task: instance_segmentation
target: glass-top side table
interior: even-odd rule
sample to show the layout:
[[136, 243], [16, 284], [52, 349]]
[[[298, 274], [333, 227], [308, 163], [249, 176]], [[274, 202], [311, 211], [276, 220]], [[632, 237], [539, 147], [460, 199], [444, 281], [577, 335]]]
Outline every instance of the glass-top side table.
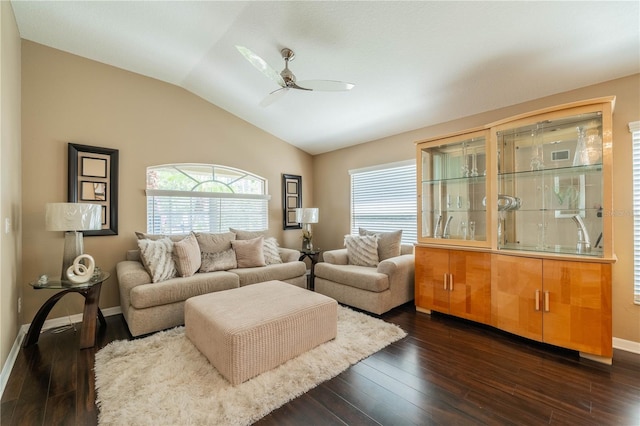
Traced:
[[33, 345], [37, 343], [42, 327], [48, 315], [57, 302], [65, 295], [69, 293], [78, 293], [84, 296], [85, 300], [82, 325], [80, 337], [80, 349], [92, 348], [95, 344], [97, 332], [97, 319], [103, 327], [106, 327], [106, 321], [101, 311], [98, 306], [101, 288], [102, 283], [110, 277], [109, 273], [104, 271], [99, 274], [93, 276], [88, 282], [79, 284], [70, 281], [57, 279], [51, 279], [44, 283], [37, 281], [28, 284], [37, 290], [43, 289], [58, 290], [62, 290], [50, 297], [41, 307], [36, 314], [27, 334], [23, 345], [25, 348]]
[[318, 249], [314, 250], [301, 250], [301, 256], [299, 257], [299, 261], [304, 261], [305, 257], [310, 259], [310, 273], [309, 286], [309, 290], [314, 291], [315, 282], [315, 275], [314, 270], [316, 263], [318, 263], [321, 251], [321, 250]]

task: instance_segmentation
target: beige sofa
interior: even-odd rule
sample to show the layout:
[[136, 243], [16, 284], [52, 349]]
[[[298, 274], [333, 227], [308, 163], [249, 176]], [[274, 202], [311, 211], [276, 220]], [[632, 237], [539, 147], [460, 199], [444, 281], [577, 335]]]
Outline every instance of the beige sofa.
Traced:
[[190, 297], [273, 280], [283, 281], [306, 289], [306, 264], [298, 260], [300, 256], [300, 251], [278, 247], [278, 250], [283, 263], [251, 268], [240, 268], [221, 271], [198, 273], [188, 277], [179, 277], [160, 282], [152, 283], [152, 279], [140, 260], [140, 250], [131, 250], [127, 252], [126, 260], [119, 262], [116, 268], [120, 294], [121, 309], [132, 335], [137, 336], [184, 324], [184, 303]]
[[315, 291], [335, 299], [341, 303], [379, 315], [391, 309], [414, 299], [414, 258], [412, 245], [401, 245], [400, 256], [393, 257], [380, 261], [376, 267], [366, 266], [350, 265], [346, 248], [323, 252], [324, 261], [315, 265]]

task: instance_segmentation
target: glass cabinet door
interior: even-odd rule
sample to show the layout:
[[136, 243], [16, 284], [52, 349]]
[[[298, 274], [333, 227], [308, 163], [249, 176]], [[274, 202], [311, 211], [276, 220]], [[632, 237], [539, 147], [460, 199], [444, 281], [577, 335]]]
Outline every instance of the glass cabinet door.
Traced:
[[487, 143], [486, 131], [433, 142], [426, 142], [418, 145], [420, 163], [421, 219], [420, 239], [442, 239], [464, 241], [487, 241], [485, 201], [486, 197]]
[[498, 212], [498, 249], [537, 251], [603, 257], [603, 223], [602, 218], [603, 196], [603, 125], [601, 112], [596, 111], [564, 117], [554, 118], [507, 129], [498, 129], [496, 133], [498, 156], [497, 208]]

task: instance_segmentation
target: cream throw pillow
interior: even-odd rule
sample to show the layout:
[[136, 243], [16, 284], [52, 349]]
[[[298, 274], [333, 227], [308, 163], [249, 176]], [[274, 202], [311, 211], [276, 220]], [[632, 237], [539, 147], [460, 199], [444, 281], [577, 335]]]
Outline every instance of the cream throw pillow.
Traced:
[[350, 265], [369, 266], [376, 266], [379, 264], [378, 253], [378, 237], [374, 235], [370, 236], [357, 236], [347, 235], [345, 238], [345, 244], [347, 249], [348, 261]]
[[232, 249], [231, 243], [236, 237], [235, 233], [229, 232], [224, 233], [195, 233], [199, 247], [201, 256], [201, 261], [200, 272], [209, 272], [232, 269], [236, 268], [236, 263], [235, 254]]
[[229, 228], [229, 231], [234, 233], [235, 235], [236, 233], [236, 240], [245, 240], [254, 239], [262, 236], [262, 237], [266, 238], [266, 236], [267, 230], [255, 231], [247, 231], [233, 228]]
[[180, 241], [174, 243], [173, 248], [173, 257], [178, 275], [182, 277], [188, 277], [194, 275], [199, 269], [201, 265], [201, 255], [199, 246], [195, 234], [192, 233]]
[[236, 240], [231, 242], [233, 248], [235, 252], [237, 264], [237, 268], [246, 268], [266, 266], [263, 249], [264, 239], [262, 236], [257, 238], [248, 240]]
[[279, 253], [277, 240], [273, 236], [268, 238], [264, 239], [263, 248], [265, 263], [268, 265], [275, 264], [279, 264], [283, 263]]
[[372, 236], [370, 235], [378, 236], [378, 257], [380, 261], [399, 256], [401, 253], [402, 230], [387, 232], [370, 231], [363, 228], [359, 228], [359, 235], [363, 236], [367, 235]]
[[138, 245], [140, 249], [142, 262], [146, 269], [150, 273], [153, 283], [161, 282], [176, 276], [176, 271], [175, 264], [172, 258], [173, 242], [168, 238], [162, 238], [157, 240], [143, 239], [138, 241]]

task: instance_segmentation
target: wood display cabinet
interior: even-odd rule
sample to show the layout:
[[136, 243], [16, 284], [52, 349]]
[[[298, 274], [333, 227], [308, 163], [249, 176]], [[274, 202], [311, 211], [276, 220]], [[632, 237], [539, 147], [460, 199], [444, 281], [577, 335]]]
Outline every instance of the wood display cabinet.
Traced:
[[609, 362], [612, 355], [611, 309], [611, 266], [614, 261], [612, 234], [612, 118], [614, 96], [578, 102], [528, 113], [489, 124], [483, 127], [417, 143], [418, 182], [418, 244], [416, 248], [416, 308], [423, 312], [437, 311], [488, 324], [524, 337], [575, 350], [604, 362]]
[[491, 254], [489, 253], [422, 247], [416, 247], [416, 277], [420, 277], [416, 282], [416, 304], [419, 310], [424, 307], [463, 318], [490, 325], [491, 311], [491, 277], [490, 272]]

